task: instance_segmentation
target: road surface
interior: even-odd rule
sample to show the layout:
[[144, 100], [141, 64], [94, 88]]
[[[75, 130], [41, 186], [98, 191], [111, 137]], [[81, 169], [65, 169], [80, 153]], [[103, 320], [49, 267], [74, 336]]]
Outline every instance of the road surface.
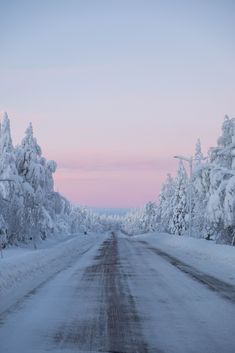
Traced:
[[127, 236], [110, 233], [99, 246], [90, 247], [71, 265], [39, 287], [32, 291], [16, 304], [0, 316], [0, 353], [40, 353], [44, 352], [59, 353], [91, 352], [128, 353], [235, 353], [235, 288], [201, 272], [143, 241], [134, 241]]

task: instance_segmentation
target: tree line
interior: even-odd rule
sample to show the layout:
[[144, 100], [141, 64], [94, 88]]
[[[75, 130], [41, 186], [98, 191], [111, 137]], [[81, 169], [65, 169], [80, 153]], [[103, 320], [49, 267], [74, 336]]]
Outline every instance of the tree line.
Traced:
[[37, 242], [55, 234], [67, 234], [81, 232], [86, 232], [93, 229], [102, 231], [108, 227], [104, 218], [97, 215], [87, 208], [71, 204], [68, 200], [59, 193], [54, 191], [54, 184], [53, 175], [56, 171], [57, 165], [55, 161], [48, 160], [42, 155], [42, 150], [34, 136], [32, 124], [30, 123], [20, 144], [16, 146], [13, 146], [11, 134], [10, 123], [7, 113], [5, 113], [1, 123], [0, 134], [0, 246], [2, 247], [23, 242], [27, 243], [32, 242], [36, 248]]
[[234, 245], [235, 241], [235, 118], [230, 118], [226, 115], [222, 127], [222, 131], [221, 135], [218, 139], [216, 147], [211, 147], [206, 156], [203, 156], [200, 140], [197, 141], [194, 155], [192, 158], [192, 174], [191, 178], [187, 174], [182, 158], [179, 162], [177, 174], [175, 178], [168, 174], [165, 181], [162, 186], [158, 199], [154, 202], [150, 202], [142, 208], [128, 213], [122, 223], [122, 227], [124, 231], [130, 234], [157, 231], [166, 232], [177, 235], [190, 235], [208, 239], [214, 239], [219, 243], [225, 243]]

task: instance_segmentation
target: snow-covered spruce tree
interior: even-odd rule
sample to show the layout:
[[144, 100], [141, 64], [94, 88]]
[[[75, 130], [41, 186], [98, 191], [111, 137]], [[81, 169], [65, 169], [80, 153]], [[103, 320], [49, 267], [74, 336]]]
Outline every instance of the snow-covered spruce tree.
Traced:
[[211, 167], [209, 163], [205, 163], [197, 166], [194, 171], [193, 178], [193, 198], [192, 221], [192, 226], [193, 230], [192, 235], [195, 237], [209, 237], [212, 235], [212, 231], [211, 226], [206, 218], [206, 213], [209, 196], [210, 186], [210, 175]]
[[175, 188], [174, 184], [174, 180], [170, 174], [167, 174], [167, 177], [161, 188], [157, 209], [157, 229], [160, 231], [166, 232], [170, 232], [170, 223], [173, 215], [172, 198], [174, 194], [174, 190]]
[[182, 235], [186, 231], [187, 227], [188, 219], [187, 193], [188, 187], [188, 180], [186, 172], [182, 161], [180, 159], [179, 163], [178, 172], [175, 180], [175, 184], [174, 193], [172, 199], [171, 199], [173, 211], [172, 218], [170, 224], [170, 229], [171, 233], [178, 235]]
[[142, 210], [141, 218], [139, 220], [139, 231], [146, 233], [149, 232], [154, 232], [157, 228], [157, 206], [155, 202], [151, 202], [151, 201], [147, 203]]
[[45, 172], [44, 163], [42, 163], [42, 152], [40, 147], [37, 142], [35, 136], [34, 138], [32, 125], [31, 122], [26, 130], [25, 135], [20, 145], [16, 149], [16, 160], [18, 172], [20, 176], [22, 176], [24, 182], [28, 182], [32, 187], [36, 191], [39, 187], [43, 187], [45, 180]]
[[71, 209], [69, 202], [59, 194], [54, 192], [53, 174], [56, 169], [56, 163], [53, 161], [48, 161], [42, 156], [42, 152], [33, 133], [32, 123], [30, 124], [20, 145], [16, 149], [16, 163], [19, 176], [22, 178], [23, 195], [24, 201], [24, 226], [29, 239], [33, 238], [35, 245], [39, 238], [45, 239], [50, 233], [69, 232], [69, 216]]
[[196, 141], [195, 154], [193, 160], [193, 166], [192, 189], [192, 236], [197, 237], [203, 237], [208, 236], [209, 229], [205, 220], [205, 213], [209, 195], [210, 181], [209, 175], [210, 173], [210, 165], [206, 162], [201, 149], [201, 143], [199, 139]]
[[0, 192], [1, 214], [4, 219], [7, 226], [6, 233], [6, 242], [12, 244], [19, 240], [23, 240], [22, 225], [23, 210], [22, 187], [21, 179], [18, 174], [16, 166], [15, 151], [12, 142], [10, 126], [10, 122], [7, 113], [5, 113], [3, 119], [1, 126], [0, 139]]
[[217, 242], [234, 244], [235, 234], [235, 203], [234, 205], [235, 197], [235, 118], [230, 118], [226, 115], [222, 128], [222, 134], [218, 140], [218, 146], [210, 149], [210, 159], [212, 166], [210, 173], [210, 193], [207, 208], [206, 216], [212, 228], [217, 236]]
[[230, 119], [226, 114], [224, 121], [222, 125], [222, 135], [218, 138], [217, 143], [217, 147], [214, 147], [210, 149], [209, 153], [211, 162], [220, 167], [231, 169], [233, 160], [233, 157], [231, 153], [231, 148], [233, 147], [234, 141], [234, 130], [235, 118]]
[[43, 189], [45, 181], [45, 169], [43, 163], [44, 162], [41, 155], [41, 149], [37, 142], [36, 138], [33, 135], [33, 130], [31, 122], [25, 132], [25, 136], [20, 145], [16, 149], [16, 163], [19, 176], [22, 178], [23, 195], [24, 201], [24, 228], [28, 239], [32, 238], [35, 246], [37, 241], [41, 237], [43, 237], [41, 233], [41, 224], [44, 221], [43, 216], [44, 191]]
[[194, 162], [193, 164], [194, 168], [201, 165], [203, 162], [204, 158], [201, 147], [201, 142], [199, 138], [196, 143], [195, 149]]
[[155, 202], [149, 202], [145, 205], [144, 210], [144, 230], [147, 232], [154, 232], [157, 228], [157, 206]]
[[144, 206], [143, 208], [141, 208], [134, 213], [132, 215], [132, 234], [142, 234], [146, 232], [146, 210]]

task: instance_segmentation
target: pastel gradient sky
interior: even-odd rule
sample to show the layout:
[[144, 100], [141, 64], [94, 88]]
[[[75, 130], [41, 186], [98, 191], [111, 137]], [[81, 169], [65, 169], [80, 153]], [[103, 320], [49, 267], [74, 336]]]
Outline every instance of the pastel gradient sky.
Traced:
[[196, 139], [200, 136], [204, 151], [216, 143], [224, 115], [235, 116], [235, 0], [229, 0], [141, 0], [88, 0], [78, 1], [64, 0], [36, 1], [0, 0], [0, 111], [7, 111], [11, 120], [14, 143], [19, 142], [29, 121], [33, 123], [35, 134], [47, 158], [56, 160], [58, 164], [56, 175], [56, 189], [73, 201], [82, 204], [101, 207], [136, 207], [156, 198], [167, 172], [175, 173], [178, 162], [171, 157], [175, 154], [193, 154]]

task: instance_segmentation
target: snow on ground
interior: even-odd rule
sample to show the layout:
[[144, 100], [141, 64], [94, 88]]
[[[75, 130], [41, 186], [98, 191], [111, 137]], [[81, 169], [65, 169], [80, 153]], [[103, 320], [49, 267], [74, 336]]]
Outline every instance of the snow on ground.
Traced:
[[[235, 313], [234, 301], [225, 299], [223, 290], [215, 285], [214, 289], [203, 283], [199, 277], [193, 276], [183, 271], [157, 252], [151, 250], [162, 248], [163, 251], [178, 257], [184, 261], [190, 264], [190, 251], [193, 257], [193, 249], [190, 250], [190, 242], [198, 244], [198, 254], [203, 254], [203, 242], [192, 239], [183, 239], [179, 237], [173, 237], [171, 245], [171, 237], [163, 234], [144, 235], [133, 237], [128, 241], [120, 243], [121, 253], [126, 255], [122, 259], [131, 274], [129, 284], [132, 293], [135, 293], [135, 301], [141, 321], [146, 342], [150, 348], [149, 352], [180, 353], [233, 353], [235, 345], [234, 331]], [[233, 288], [230, 293], [233, 298]], [[212, 244], [208, 246], [218, 248]], [[210, 270], [209, 266], [205, 269]]]
[[133, 237], [133, 240], [142, 240], [148, 242], [152, 246], [157, 248], [171, 255], [203, 272], [235, 285], [235, 247], [225, 245], [217, 244], [213, 241], [208, 241], [204, 239], [198, 239], [187, 237], [155, 232], [136, 236]]
[[[177, 261], [170, 261], [170, 256], [178, 257], [182, 261], [215, 275], [217, 267], [222, 269], [221, 276], [225, 276], [225, 270], [232, 275], [234, 249], [209, 242], [157, 233], [131, 237], [112, 233], [103, 235], [80, 236], [47, 249], [31, 251], [14, 261], [11, 255], [2, 260], [11, 266], [11, 261], [18, 266], [12, 273], [20, 274], [23, 269], [23, 284], [15, 283], [7, 293], [16, 291], [19, 296], [19, 289], [30, 285], [33, 290], [9, 310], [2, 314], [0, 320], [0, 345], [3, 352], [41, 353], [48, 352], [54, 353], [97, 352], [202, 353], [234, 353], [235, 341], [234, 330], [235, 304], [234, 288], [215, 280], [213, 285], [206, 285], [207, 277], [188, 267], [184, 272], [184, 266], [177, 266]], [[42, 268], [37, 264], [33, 275], [25, 272], [25, 267], [30, 268], [42, 261]], [[30, 264], [22, 266], [23, 261], [27, 260], [31, 256]], [[38, 286], [41, 275], [44, 280], [43, 285]], [[32, 284], [33, 279], [37, 282], [35, 288]], [[165, 252], [171, 255], [167, 258]]]
[[0, 259], [0, 312], [5, 310], [30, 291], [37, 287], [65, 268], [70, 266], [81, 255], [92, 247], [96, 248], [95, 244], [99, 245], [104, 239], [105, 235], [91, 233], [87, 235], [79, 234], [76, 236], [66, 238], [62, 236], [58, 238], [56, 244], [54, 239], [40, 243], [37, 250], [26, 248], [11, 248], [4, 251], [3, 255], [4, 257]]

